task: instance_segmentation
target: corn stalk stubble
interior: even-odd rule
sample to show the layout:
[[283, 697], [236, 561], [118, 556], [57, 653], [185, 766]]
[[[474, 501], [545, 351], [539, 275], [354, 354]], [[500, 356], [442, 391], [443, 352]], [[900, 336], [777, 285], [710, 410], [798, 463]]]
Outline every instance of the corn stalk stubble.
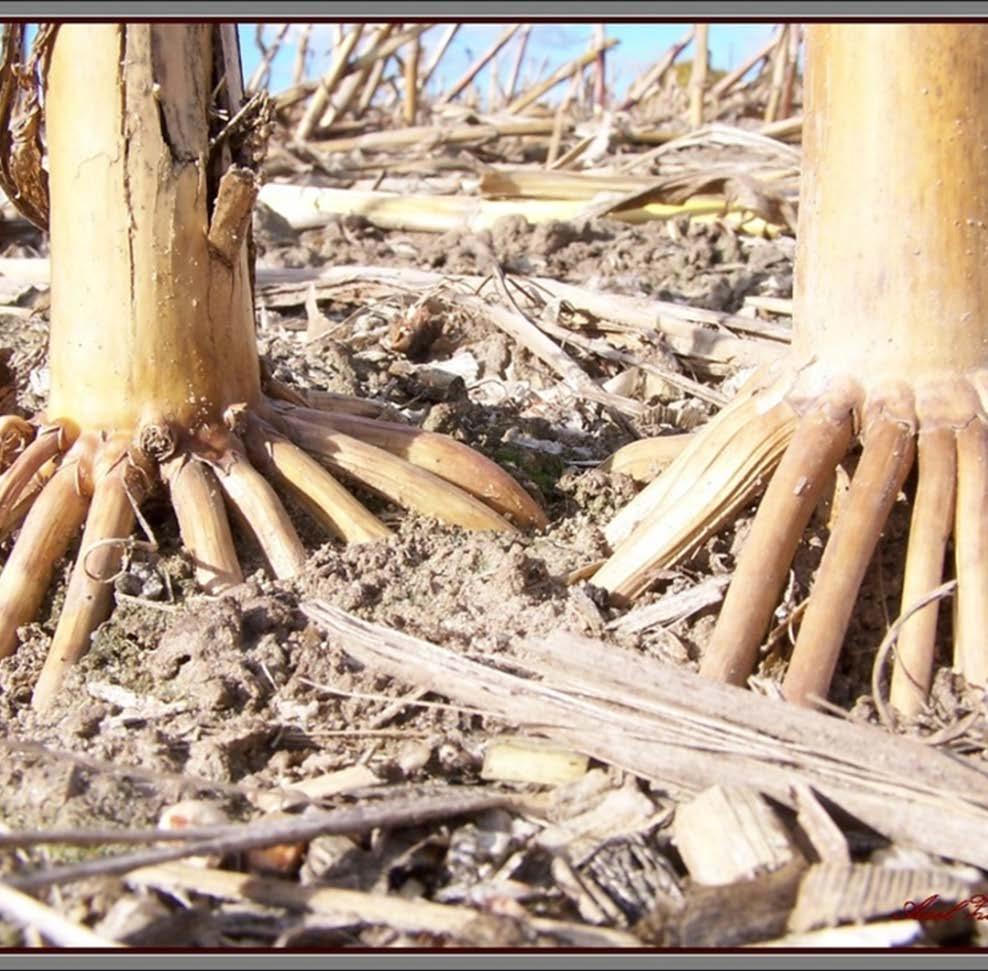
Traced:
[[[851, 440], [847, 417], [821, 420], [825, 402], [846, 397], [844, 413], [864, 435], [863, 454], [816, 577], [784, 687], [786, 696], [805, 705], [825, 696], [866, 567], [919, 446], [919, 473], [902, 602], [904, 614], [942, 581], [949, 533], [953, 531], [958, 582], [954, 667], [975, 685], [988, 681], [988, 653], [984, 646], [988, 576], [988, 425], [984, 405], [988, 383], [984, 330], [988, 314], [988, 279], [981, 256], [988, 217], [988, 125], [970, 107], [986, 92], [982, 66], [988, 53], [988, 29], [968, 26], [814, 25], [807, 31], [806, 109], [791, 371], [781, 382], [781, 396], [791, 409], [796, 430], [787, 448], [767, 449], [778, 429], [752, 420], [750, 392], [724, 410], [606, 530], [615, 552], [592, 580], [623, 600], [646, 589], [657, 571], [677, 560], [771, 480], [701, 668], [708, 677], [743, 684], [754, 668], [776, 598], [819, 489]], [[909, 716], [921, 710], [931, 680], [938, 608], [935, 602], [912, 616], [903, 626], [892, 684], [892, 703]], [[766, 453], [755, 484], [750, 475], [755, 451]]]
[[[7, 530], [26, 515], [0, 579], [0, 654], [16, 649], [18, 627], [35, 617], [56, 565], [83, 523], [82, 546], [34, 702], [40, 708], [52, 703], [67, 667], [88, 649], [92, 632], [112, 607], [111, 584], [145, 494], [158, 478], [168, 486], [184, 542], [194, 558], [197, 580], [212, 594], [240, 583], [241, 573], [228, 519], [230, 511], [249, 525], [277, 578], [291, 577], [302, 569], [307, 555], [267, 475], [301, 497], [317, 519], [355, 541], [380, 538], [389, 532], [305, 453], [306, 442], [356, 480], [414, 508], [472, 528], [508, 530], [545, 522], [540, 510], [520, 487], [487, 460], [438, 436], [398, 434], [411, 460], [338, 432], [320, 414], [268, 397], [255, 342], [248, 241], [256, 185], [250, 141], [227, 137], [215, 145], [209, 121], [217, 107], [232, 118], [243, 105], [235, 31], [204, 24], [65, 24], [54, 33], [44, 99], [49, 164], [52, 292], [51, 388], [42, 431], [25, 449], [21, 426], [5, 422], [5, 451], [17, 456], [0, 481], [0, 528]], [[453, 459], [457, 477], [470, 482], [479, 498], [418, 467]], [[278, 437], [261, 419], [270, 413], [287, 426], [289, 438]], [[489, 494], [516, 522], [495, 511], [483, 498]], [[272, 386], [271, 394], [305, 400]]]

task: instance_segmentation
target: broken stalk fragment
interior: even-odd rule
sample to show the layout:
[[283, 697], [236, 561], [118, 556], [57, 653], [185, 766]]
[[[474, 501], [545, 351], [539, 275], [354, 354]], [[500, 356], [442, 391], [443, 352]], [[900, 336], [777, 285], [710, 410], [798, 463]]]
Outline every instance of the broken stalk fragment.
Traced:
[[[273, 485], [286, 486], [314, 516], [350, 540], [372, 540], [390, 532], [303, 450], [325, 455], [353, 479], [431, 514], [480, 529], [510, 530], [545, 519], [521, 487], [481, 456], [453, 442], [443, 453], [440, 438], [362, 428], [365, 438], [377, 433], [415, 447], [407, 458], [334, 432], [331, 413], [313, 412], [288, 388], [265, 390], [255, 341], [248, 240], [256, 190], [257, 132], [235, 135], [222, 128], [244, 105], [235, 32], [228, 25], [202, 24], [65, 24], [43, 34], [50, 45], [43, 100], [47, 148], [52, 278], [49, 399], [41, 432], [27, 448], [24, 422], [8, 419], [0, 423], [3, 455], [23, 450], [0, 479], [0, 529], [8, 529], [34, 500], [0, 578], [0, 656], [16, 648], [18, 626], [34, 619], [57, 562], [85, 522], [82, 543], [48, 660], [33, 699], [38, 707], [51, 702], [67, 669], [89, 646], [91, 634], [112, 607], [111, 585], [143, 498], [160, 482], [167, 486], [200, 585], [215, 595], [242, 581], [225, 502], [248, 525], [276, 577], [291, 577], [303, 568], [306, 553]], [[475, 484], [473, 495], [416, 466], [423, 453], [451, 455], [457, 475]], [[290, 442], [271, 425], [288, 428]]]
[[[752, 495], [753, 452], [760, 449], [772, 461], [760, 469], [768, 488], [738, 562], [735, 577], [700, 669], [705, 675], [742, 684], [752, 672], [796, 548], [816, 502], [857, 428], [863, 430], [864, 451], [820, 565], [784, 686], [786, 697], [803, 704], [826, 694], [868, 561], [918, 451], [918, 480], [901, 607], [905, 613], [941, 582], [952, 528], [958, 582], [955, 668], [976, 685], [988, 681], [988, 651], [984, 639], [988, 582], [988, 278], [988, 118], [978, 107], [988, 94], [988, 27], [968, 24], [878, 25], [812, 25], [808, 30], [803, 165], [795, 285], [795, 329], [787, 376], [762, 379], [710, 423], [632, 506], [648, 513], [623, 512], [608, 531], [616, 552], [593, 580], [624, 600], [646, 589], [656, 572], [681, 559]], [[938, 608], [934, 602], [904, 623], [892, 683], [892, 703], [907, 715], [920, 710], [931, 682]], [[787, 449], [767, 448], [779, 427], [753, 421], [752, 407], [768, 388], [793, 425]]]

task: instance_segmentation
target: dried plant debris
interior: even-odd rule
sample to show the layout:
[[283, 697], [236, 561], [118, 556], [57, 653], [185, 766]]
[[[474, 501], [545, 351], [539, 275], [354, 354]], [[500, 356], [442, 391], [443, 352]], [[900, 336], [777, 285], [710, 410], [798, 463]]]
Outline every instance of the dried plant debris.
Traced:
[[[315, 34], [262, 25], [260, 65], [245, 87], [244, 111], [213, 119], [216, 154], [261, 125], [259, 93], [278, 53], [296, 44], [293, 85], [271, 94], [273, 132], [255, 216], [257, 332], [267, 386], [296, 408], [315, 407], [344, 424], [376, 419], [406, 448], [418, 430], [446, 435], [495, 461], [545, 507], [549, 524], [531, 535], [468, 534], [424, 516], [401, 517], [387, 495], [355, 489], [388, 534], [346, 547], [309, 521], [303, 496], [285, 500], [308, 559], [297, 577], [273, 581], [249, 541], [242, 559], [244, 581], [221, 598], [194, 593], [195, 568], [161, 495], [148, 496], [145, 527], [111, 584], [116, 611], [96, 632], [53, 712], [26, 705], [50, 644], [67, 577], [59, 573], [37, 621], [22, 628], [20, 652], [0, 660], [0, 942], [9, 945], [320, 949], [414, 947], [984, 946], [985, 699], [942, 670], [920, 715], [885, 728], [871, 682], [874, 651], [895, 612], [905, 528], [890, 524], [892, 551], [867, 576], [868, 597], [836, 674], [841, 718], [791, 713], [773, 703], [793, 628], [815, 572], [842, 481], [817, 513], [753, 680], [760, 692], [739, 696], [694, 678], [749, 521], [701, 543], [686, 562], [664, 571], [631, 610], [619, 607], [587, 579], [609, 550], [603, 525], [680, 452], [757, 368], [780, 358], [790, 339], [802, 87], [796, 27], [785, 24], [742, 72], [708, 71], [697, 127], [691, 28], [644, 69], [622, 103], [613, 84], [612, 39], [598, 37], [555, 76], [535, 70], [527, 25], [512, 25], [442, 92], [436, 70], [459, 26], [367, 24], [340, 30], [330, 57], [314, 67]], [[46, 33], [27, 51], [17, 30], [5, 34], [0, 107], [8, 143], [0, 173], [0, 335], [4, 413], [26, 423], [47, 397], [48, 271], [45, 184], [23, 180], [40, 143], [27, 80], [44, 69]], [[0, 427], [4, 449], [20, 425]]]

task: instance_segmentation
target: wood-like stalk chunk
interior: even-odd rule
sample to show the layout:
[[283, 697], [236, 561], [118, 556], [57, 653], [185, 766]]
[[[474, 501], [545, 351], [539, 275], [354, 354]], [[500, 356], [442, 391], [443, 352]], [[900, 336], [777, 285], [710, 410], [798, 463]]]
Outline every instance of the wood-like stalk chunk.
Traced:
[[211, 463], [221, 486], [229, 500], [242, 516], [245, 523], [253, 533], [275, 576], [282, 579], [297, 575], [304, 567], [306, 556], [304, 548], [285, 509], [272, 488], [252, 466], [239, 448], [231, 448], [219, 461]]
[[208, 594], [216, 595], [242, 582], [242, 576], [221, 491], [212, 470], [203, 463], [185, 456], [181, 456], [161, 465], [162, 475], [169, 488], [172, 504], [176, 514], [183, 543], [194, 559], [197, 584]]
[[[901, 604], [904, 613], [942, 581], [945, 553], [954, 520], [957, 462], [955, 435], [951, 428], [941, 427], [927, 432], [920, 432], [918, 439], [918, 479], [912, 514]], [[925, 703], [932, 680], [939, 602], [934, 602], [917, 611], [902, 625], [898, 638], [890, 692], [890, 702], [907, 717], [917, 714]], [[963, 529], [970, 529], [973, 525], [967, 522]]]
[[784, 697], [797, 704], [812, 704], [811, 696], [826, 697], [856, 598], [876, 544], [903, 482], [911, 467], [915, 452], [914, 431], [897, 421], [883, 417], [875, 420], [865, 433], [863, 453], [852, 481], [844, 509], [834, 528], [824, 553], [783, 686]]
[[755, 667], [759, 645], [777, 603], [802, 534], [830, 478], [831, 473], [849, 446], [852, 430], [851, 416], [839, 421], [817, 412], [803, 418], [763, 498], [741, 555], [713, 635], [699, 670], [705, 677], [742, 685]]
[[297, 408], [293, 414], [302, 420], [325, 426], [386, 451], [457, 486], [480, 499], [498, 513], [521, 527], [543, 528], [547, 523], [545, 515], [534, 500], [498, 465], [477, 452], [448, 437], [410, 426], [352, 415]]
[[985, 638], [988, 631], [988, 428], [981, 421], [972, 421], [957, 434], [957, 492], [955, 536], [955, 553], [957, 580], [954, 668], [970, 683], [983, 686], [988, 680], [988, 649]]
[[89, 501], [77, 488], [77, 468], [74, 462], [60, 469], [42, 491], [29, 512], [12, 551], [0, 575], [0, 658], [10, 655], [16, 648], [18, 627], [32, 620], [37, 612], [52, 578], [54, 566], [65, 553], [72, 539], [84, 520]]
[[119, 465], [96, 485], [86, 521], [79, 553], [67, 589], [64, 604], [51, 645], [33, 695], [33, 706], [40, 710], [47, 708], [54, 698], [69, 667], [89, 649], [91, 636], [95, 629], [106, 617], [112, 606], [112, 580], [120, 567], [123, 543], [133, 531], [135, 515], [127, 489], [124, 465]]
[[275, 422], [297, 445], [321, 457], [331, 467], [345, 473], [396, 504], [450, 524], [476, 530], [515, 531], [513, 525], [478, 499], [436, 475], [409, 463], [385, 450], [334, 430], [326, 425], [313, 423], [294, 417], [287, 417]]
[[315, 460], [285, 438], [275, 433], [256, 419], [250, 419], [244, 439], [251, 461], [267, 474], [274, 474], [315, 519], [333, 534], [349, 542], [364, 542], [389, 536], [393, 532], [362, 505]]
[[[672, 565], [691, 552], [759, 491], [766, 475], [775, 468], [791, 438], [797, 421], [796, 415], [786, 403], [779, 403], [764, 414], [748, 417], [744, 424], [732, 424], [729, 435], [711, 435], [699, 451], [688, 448], [674, 466], [692, 452], [696, 466], [680, 466], [678, 478], [660, 503], [592, 578], [592, 583], [609, 591], [616, 602], [626, 602], [645, 591], [659, 569]], [[663, 478], [673, 472], [671, 466]]]

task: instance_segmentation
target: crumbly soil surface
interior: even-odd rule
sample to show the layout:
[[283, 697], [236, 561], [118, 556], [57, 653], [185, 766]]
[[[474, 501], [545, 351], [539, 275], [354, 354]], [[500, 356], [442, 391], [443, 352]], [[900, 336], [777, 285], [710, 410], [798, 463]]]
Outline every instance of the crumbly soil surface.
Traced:
[[[153, 826], [167, 806], [191, 795], [217, 802], [234, 820], [256, 816], [242, 792], [278, 788], [360, 763], [393, 784], [478, 783], [485, 744], [512, 726], [453, 706], [394, 705], [413, 689], [360, 665], [304, 615], [299, 604], [319, 597], [358, 616], [473, 656], [509, 655], [524, 639], [564, 629], [694, 669], [712, 629], [716, 607], [665, 627], [620, 635], [607, 626], [623, 613], [585, 581], [569, 582], [574, 571], [606, 555], [602, 527], [638, 490], [631, 480], [596, 468], [616, 448], [643, 435], [687, 430], [712, 414], [711, 406], [673, 392], [651, 398], [647, 419], [617, 421], [600, 407], [559, 391], [556, 377], [490, 324], [450, 317], [410, 360], [389, 338], [393, 309], [322, 303], [318, 308], [332, 323], [379, 310], [377, 326], [338, 327], [326, 340], [305, 344], [305, 308], [262, 308], [260, 338], [271, 371], [287, 383], [385, 400], [405, 418], [467, 443], [508, 468], [545, 506], [551, 525], [535, 535], [470, 534], [365, 499], [397, 532], [388, 540], [348, 547], [327, 539], [299, 509], [289, 508], [311, 555], [304, 573], [290, 581], [271, 581], [249, 537], [238, 535], [247, 580], [221, 600], [196, 593], [170, 508], [160, 499], [144, 507], [150, 534], [115, 583], [117, 606], [70, 677], [54, 712], [39, 716], [27, 703], [51, 637], [70, 565], [64, 564], [37, 621], [23, 630], [21, 649], [0, 663], [0, 724], [6, 750], [0, 762], [0, 822], [12, 829]], [[484, 275], [488, 248], [507, 272], [551, 276], [582, 285], [737, 313], [747, 295], [790, 296], [793, 243], [742, 237], [721, 226], [652, 223], [633, 227], [603, 220], [531, 228], [521, 219], [505, 219], [489, 233], [433, 235], [381, 231], [360, 219], [344, 217], [325, 228], [286, 236], [258, 220], [258, 261], [271, 266], [374, 264]], [[447, 943], [383, 927], [321, 925], [273, 908], [136, 892], [115, 878], [93, 878], [62, 887], [61, 910], [87, 926], [146, 946], [380, 946]], [[365, 838], [324, 837], [332, 863], [318, 863], [313, 843], [295, 880], [456, 902], [457, 892], [527, 845], [523, 823], [495, 813]], [[868, 695], [872, 657], [895, 607], [908, 510], [901, 502], [869, 574], [833, 687], [832, 702], [859, 717], [874, 718]], [[0, 319], [0, 344], [13, 349], [18, 411], [28, 416], [44, 403], [47, 321], [43, 295], [27, 294], [36, 315]], [[750, 519], [744, 516], [646, 594], [639, 607], [710, 575], [730, 572]], [[579, 922], [586, 915], [552, 881], [548, 859], [528, 849], [511, 878], [532, 890], [515, 910]], [[617, 867], [659, 870], [673, 883], [684, 875], [666, 832], [658, 826], [632, 840], [607, 845]], [[92, 858], [110, 850], [53, 845], [0, 853], [1, 872]], [[795, 565], [785, 608], [803, 601], [827, 534], [821, 513]], [[421, 367], [465, 354], [477, 361], [474, 377], [441, 389], [421, 378]], [[660, 880], [636, 900], [624, 899], [604, 924], [629, 928], [648, 909]], [[762, 678], [776, 679], [789, 646], [783, 635], [761, 667]], [[946, 719], [958, 702], [948, 678], [941, 674], [936, 694]], [[3, 945], [31, 943], [15, 924], [0, 924]], [[44, 252], [38, 240], [8, 245], [8, 254]], [[633, 781], [660, 805], [673, 805], [668, 795]], [[522, 383], [537, 393], [520, 400], [509, 392]], [[541, 943], [537, 934], [520, 932], [516, 943]], [[570, 348], [596, 378], [599, 366]]]

